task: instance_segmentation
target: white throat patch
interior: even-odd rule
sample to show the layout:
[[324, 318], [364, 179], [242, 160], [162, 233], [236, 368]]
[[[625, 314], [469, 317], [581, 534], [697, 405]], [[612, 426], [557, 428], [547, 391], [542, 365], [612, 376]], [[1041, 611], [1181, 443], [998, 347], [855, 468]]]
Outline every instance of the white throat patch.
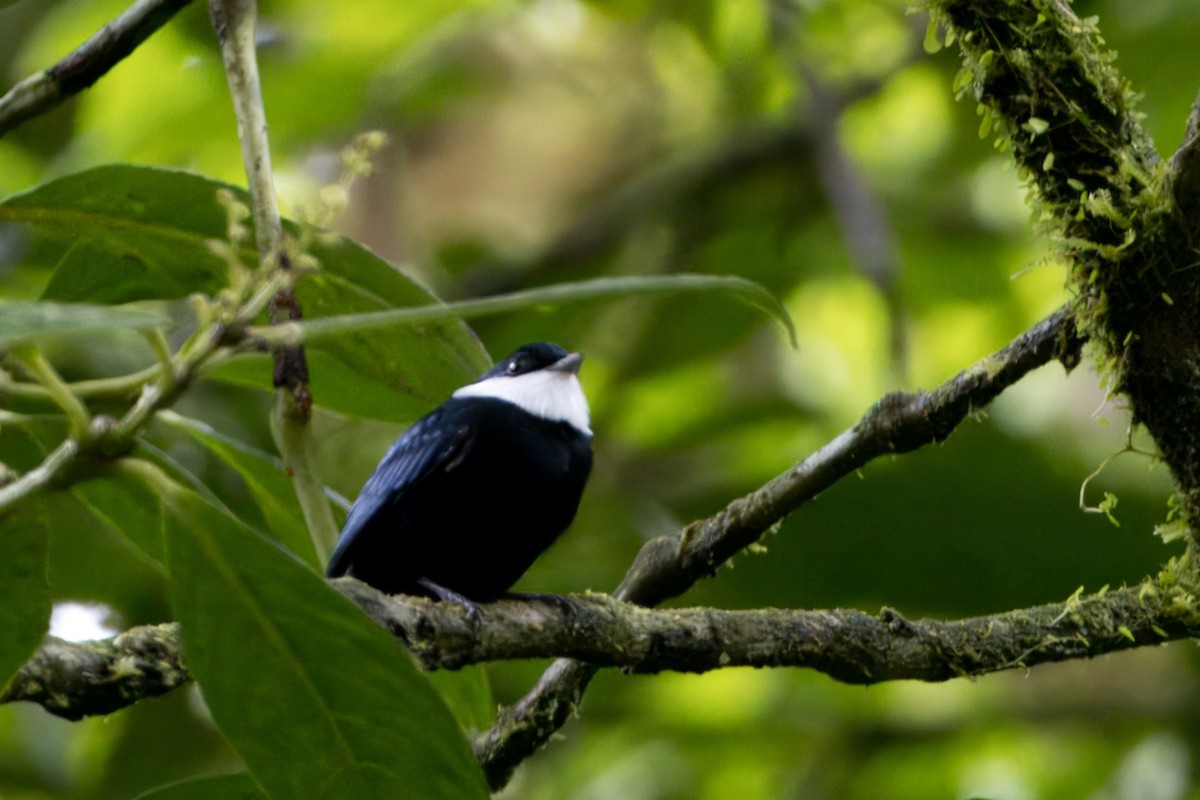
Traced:
[[452, 396], [456, 398], [475, 397], [500, 399], [517, 405], [528, 412], [546, 420], [566, 422], [585, 434], [591, 435], [588, 404], [577, 377], [574, 373], [542, 369], [514, 377], [502, 376], [489, 378], [463, 387], [454, 392]]

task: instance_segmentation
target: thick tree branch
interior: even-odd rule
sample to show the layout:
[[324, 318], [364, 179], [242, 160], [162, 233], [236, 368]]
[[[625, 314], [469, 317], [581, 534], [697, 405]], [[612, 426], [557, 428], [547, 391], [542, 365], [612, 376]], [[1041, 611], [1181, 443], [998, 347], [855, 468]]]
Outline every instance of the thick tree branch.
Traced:
[[[874, 615], [854, 610], [805, 611], [781, 610], [725, 611], [707, 608], [650, 610], [603, 595], [572, 595], [555, 602], [537, 599], [507, 600], [482, 606], [482, 615], [474, 619], [461, 606], [405, 596], [388, 596], [353, 579], [337, 579], [334, 585], [409, 648], [427, 669], [453, 669], [480, 662], [562, 656], [597, 667], [618, 667], [637, 674], [670, 671], [698, 673], [731, 666], [812, 668], [844, 683], [869, 684], [893, 680], [939, 681], [1098, 655], [1200, 636], [1200, 617], [1195, 598], [1166, 572], [1157, 581], [1042, 606], [956, 621], [908, 620], [891, 608]], [[35, 701], [54, 714], [72, 719], [111, 712], [145, 698], [163, 694], [189, 681], [176, 623], [137, 627], [111, 639], [74, 644], [51, 638], [24, 667], [0, 701]]]
[[30, 76], [13, 86], [0, 100], [0, 137], [26, 121], [49, 111], [70, 97], [88, 88], [187, 5], [192, 0], [138, 0], [122, 14], [102, 28], [82, 45], [53, 67]]
[[29, 701], [40, 704], [50, 713], [72, 720], [111, 713], [146, 698], [158, 696], [189, 682], [191, 678], [183, 664], [181, 643], [177, 623], [136, 627], [110, 639], [72, 643], [51, 636], [18, 672], [0, 698], [0, 702]]
[[[884, 397], [851, 429], [758, 490], [734, 501], [712, 517], [689, 524], [678, 536], [659, 537], [644, 545], [616, 593], [617, 598], [650, 607], [686, 591], [695, 581], [713, 574], [718, 566], [760, 538], [772, 526], [842, 478], [881, 455], [908, 452], [929, 443], [942, 441], [972, 412], [981, 409], [1028, 372], [1056, 358], [1069, 369], [1079, 362], [1082, 340], [1075, 331], [1071, 309], [1066, 306], [1020, 336], [1003, 349], [963, 371], [932, 392], [893, 393]], [[552, 666], [526, 697], [502, 712], [495, 725], [476, 739], [475, 748], [493, 787], [504, 785], [515, 766], [544, 744], [572, 715], [596, 667], [563, 661]]]
[[1195, 598], [1166, 572], [1158, 581], [1040, 606], [956, 621], [908, 620], [891, 608], [874, 615], [854, 610], [766, 610], [726, 611], [709, 608], [650, 610], [598, 594], [567, 596], [561, 603], [534, 599], [501, 601], [486, 606], [481, 620], [474, 620], [459, 606], [412, 598], [387, 596], [353, 579], [339, 579], [335, 585], [414, 652], [427, 669], [455, 669], [470, 664], [500, 660], [561, 656], [601, 667], [618, 667], [635, 674], [668, 671], [699, 673], [726, 667], [797, 667], [813, 669], [848, 684], [869, 684], [893, 680], [941, 681], [1045, 663], [1087, 657], [1196, 636], [1200, 631], [1200, 617]]
[[686, 590], [697, 580], [712, 574], [715, 568], [757, 540], [770, 528], [801, 505], [879, 456], [910, 452], [928, 444], [944, 441], [970, 414], [985, 407], [1004, 390], [1032, 370], [1056, 358], [1069, 369], [1079, 362], [1082, 341], [1075, 332], [1070, 310], [1066, 306], [1021, 335], [1004, 348], [963, 371], [933, 391], [893, 392], [880, 399], [857, 424], [816, 452], [754, 492], [730, 503], [718, 514], [688, 525], [678, 539], [671, 537], [671, 547], [651, 546], [645, 547], [616, 594], [643, 605], [655, 605]]
[[1080, 329], [1098, 344], [1101, 370], [1112, 376], [1114, 389], [1128, 394], [1135, 420], [1145, 424], [1175, 476], [1195, 543], [1200, 537], [1200, 423], [1200, 273], [1194, 268], [1200, 172], [1193, 166], [1194, 132], [1170, 164], [1162, 164], [1131, 106], [1135, 93], [1113, 65], [1114, 55], [1104, 50], [1094, 19], [1079, 20], [1065, 0], [942, 0], [930, 4], [958, 41], [964, 61], [963, 86], [970, 89], [1032, 187], [1051, 234], [1060, 240], [1072, 262], [1071, 282], [1079, 296]]

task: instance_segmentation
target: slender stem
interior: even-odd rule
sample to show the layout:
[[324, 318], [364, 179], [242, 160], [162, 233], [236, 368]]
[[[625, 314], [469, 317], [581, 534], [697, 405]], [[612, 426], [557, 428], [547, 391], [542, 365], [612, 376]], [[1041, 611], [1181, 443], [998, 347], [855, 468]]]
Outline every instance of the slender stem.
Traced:
[[108, 420], [108, 424], [85, 426], [85, 438], [72, 437], [65, 440], [36, 467], [0, 489], [0, 517], [10, 513], [32, 497], [51, 486], [69, 480], [68, 470], [85, 457], [110, 457], [124, 454], [132, 447], [136, 436], [154, 413], [175, 401], [195, 377], [200, 366], [223, 350], [224, 329], [220, 324], [214, 324], [189, 341], [175, 357], [175, 365], [169, 376], [163, 376], [158, 383], [145, 385], [137, 401], [119, 421]]
[[[269, 295], [269, 319], [274, 324], [287, 319], [289, 325], [301, 318], [300, 306], [290, 286], [292, 270], [285, 243], [272, 174], [266, 115], [263, 105], [256, 56], [255, 28], [257, 15], [255, 0], [209, 0], [210, 16], [219, 41], [237, 121], [251, 199], [251, 212], [261, 266], [280, 279], [287, 279]], [[270, 421], [274, 440], [291, 474], [293, 484], [318, 556], [325, 560], [339, 533], [312, 456], [311, 429], [308, 424], [313, 400], [308, 388], [307, 358], [300, 343], [274, 343], [276, 401]]]
[[54, 421], [61, 421], [61, 415], [53, 414], [27, 414], [9, 411], [4, 409], [0, 409], [0, 425], [16, 426], [31, 425]]
[[[93, 379], [67, 383], [65, 385], [72, 394], [81, 399], [117, 399], [127, 397], [161, 372], [162, 366], [155, 365], [130, 374], [107, 378]], [[46, 388], [40, 385], [8, 379], [0, 375], [0, 393], [23, 399], [42, 400], [52, 400], [51, 395]]]
[[221, 325], [216, 324], [204, 330], [200, 338], [188, 343], [193, 346], [183, 348], [176, 361], [172, 377], [165, 377], [156, 384], [146, 385], [136, 403], [114, 427], [111, 437], [123, 448], [131, 445], [134, 437], [156, 411], [171, 404], [191, 382], [201, 365], [221, 347], [225, 332]]
[[91, 420], [91, 414], [78, 396], [74, 394], [40, 350], [30, 344], [18, 348], [10, 354], [44, 389], [48, 397], [66, 414], [70, 424], [70, 435], [78, 440], [87, 436]]
[[331, 317], [248, 328], [248, 334], [274, 345], [286, 345], [317, 341], [351, 332], [359, 332], [406, 324], [418, 324], [448, 318], [470, 318], [527, 309], [541, 305], [549, 306], [604, 297], [715, 291], [727, 293], [779, 319], [794, 341], [794, 333], [791, 321], [782, 305], [760, 285], [737, 276], [675, 274], [655, 276], [625, 276], [554, 285], [477, 299]]
[[209, 11], [221, 48], [224, 66], [236, 117], [251, 198], [251, 210], [260, 260], [264, 264], [272, 263], [274, 256], [281, 251], [283, 242], [282, 225], [275, 193], [267, 133], [267, 122], [261, 96], [261, 87], [256, 58], [256, 43], [257, 3], [253, 0], [210, 0]]
[[0, 519], [11, 513], [21, 505], [48, 488], [60, 479], [76, 459], [80, 451], [80, 444], [76, 439], [67, 438], [36, 467], [12, 482], [0, 487]]
[[174, 366], [169, 345], [161, 329], [144, 330], [144, 337], [154, 353], [164, 380], [171, 380], [174, 375]]

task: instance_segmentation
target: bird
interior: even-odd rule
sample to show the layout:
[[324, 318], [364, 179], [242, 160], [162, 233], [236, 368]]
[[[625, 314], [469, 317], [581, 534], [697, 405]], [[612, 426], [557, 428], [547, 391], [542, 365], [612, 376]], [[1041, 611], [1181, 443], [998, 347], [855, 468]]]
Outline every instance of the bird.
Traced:
[[352, 576], [388, 594], [403, 593], [456, 602], [477, 614], [476, 604], [506, 596], [512, 586], [573, 521], [592, 466], [592, 437], [588, 404], [577, 376], [584, 357], [546, 341], [523, 345], [484, 373], [479, 379], [458, 389], [441, 405], [411, 425], [389, 448], [351, 507], [326, 570], [327, 577]]

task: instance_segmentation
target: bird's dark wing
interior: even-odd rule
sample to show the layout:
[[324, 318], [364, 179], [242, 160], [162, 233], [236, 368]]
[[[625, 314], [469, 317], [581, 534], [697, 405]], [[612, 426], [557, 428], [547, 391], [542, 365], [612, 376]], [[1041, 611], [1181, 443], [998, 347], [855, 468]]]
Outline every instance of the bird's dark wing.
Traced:
[[413, 424], [393, 444], [362, 488], [348, 515], [326, 570], [327, 577], [341, 576], [348, 570], [356, 541], [375, 516], [395, 503], [407, 491], [433, 472], [450, 468], [466, 451], [474, 434], [474, 427], [441, 406]]

